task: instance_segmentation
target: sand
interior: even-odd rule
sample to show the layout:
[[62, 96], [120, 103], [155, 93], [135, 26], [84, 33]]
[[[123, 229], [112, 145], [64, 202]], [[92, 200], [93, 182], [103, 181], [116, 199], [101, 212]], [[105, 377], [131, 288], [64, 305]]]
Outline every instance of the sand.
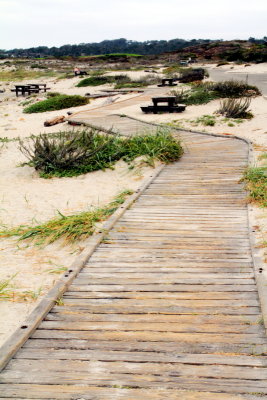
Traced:
[[[92, 207], [106, 204], [119, 192], [125, 189], [135, 190], [150, 173], [152, 168], [143, 165], [131, 171], [123, 161], [117, 163], [114, 170], [99, 171], [72, 178], [55, 178], [47, 180], [40, 178], [33, 168], [28, 166], [18, 167], [18, 165], [26, 160], [18, 148], [18, 142], [9, 142], [0, 147], [0, 223], [9, 227], [21, 224], [34, 224], [46, 221], [55, 216], [60, 212], [67, 215], [86, 210]], [[41, 248], [11, 239], [1, 239], [0, 244], [0, 280], [9, 279], [14, 291], [20, 294], [21, 301], [0, 301], [0, 344], [20, 325], [29, 313], [59, 278], [64, 268], [68, 267], [83, 248], [82, 241], [74, 246], [65, 246], [60, 242]], [[162, 123], [170, 122], [185, 128], [209, 132], [233, 134], [247, 138], [254, 143], [256, 156], [267, 149], [267, 102], [262, 96], [252, 100], [251, 109], [254, 115], [254, 119], [230, 126], [233, 121], [223, 122], [221, 118], [216, 117], [216, 125], [208, 127], [196, 122], [196, 119], [204, 115], [212, 115], [219, 108], [219, 101], [213, 101], [206, 105], [188, 107], [184, 113], [151, 115], [142, 113], [139, 105], [129, 106], [123, 101], [137, 95], [135, 93], [117, 96], [116, 103], [121, 102], [120, 112], [147, 121]], [[35, 114], [23, 114], [22, 96], [18, 98], [7, 89], [13, 85], [0, 85], [8, 90], [0, 96], [0, 137], [10, 139], [18, 137], [24, 138], [34, 134], [55, 132], [75, 129], [66, 123], [46, 128], [42, 125], [44, 121], [59, 115], [66, 115], [66, 110], [75, 112], [102, 107], [107, 99], [92, 100], [89, 105], [71, 109]], [[44, 82], [56, 92], [71, 94], [95, 93], [100, 90], [111, 89], [109, 85], [98, 87], [75, 88], [80, 77], [59, 80], [54, 78], [34, 81]], [[255, 225], [259, 226], [258, 241], [262, 240], [267, 230], [266, 221], [266, 213], [259, 209], [254, 208]], [[265, 71], [266, 65], [246, 67], [246, 73]], [[147, 74], [142, 71], [124, 71], [135, 79]], [[37, 98], [41, 99], [45, 97], [40, 94]], [[238, 66], [240, 70], [245, 67]], [[120, 71], [114, 74], [124, 73]]]

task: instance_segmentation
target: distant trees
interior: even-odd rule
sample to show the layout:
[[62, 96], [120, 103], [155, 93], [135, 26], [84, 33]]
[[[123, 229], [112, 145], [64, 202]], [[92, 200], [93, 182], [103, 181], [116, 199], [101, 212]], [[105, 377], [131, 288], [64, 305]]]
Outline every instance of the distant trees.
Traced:
[[77, 45], [73, 45], [67, 44], [60, 47], [53, 47], [49, 48], [45, 46], [41, 46], [24, 49], [18, 49], [18, 48], [6, 51], [5, 54], [9, 56], [12, 55], [16, 57], [42, 57], [51, 56], [58, 57], [71, 56], [75, 57], [80, 56], [98, 55], [112, 53], [125, 53], [147, 55], [159, 54], [165, 52], [169, 52], [174, 51], [198, 44], [209, 43], [213, 41], [206, 39], [193, 39], [188, 41], [183, 39], [173, 39], [168, 41], [164, 40], [156, 40], [141, 42], [129, 40], [122, 38], [112, 40], [105, 40], [99, 43], [81, 43]]
[[74, 45], [68, 44], [58, 47], [37, 46], [26, 49], [14, 49], [6, 51], [0, 49], [0, 58], [11, 57], [9, 56], [18, 57], [40, 58], [49, 57], [74, 57], [100, 55], [116, 53], [150, 55], [154, 55], [171, 52], [179, 52], [182, 56], [201, 57], [207, 59], [220, 58], [229, 61], [246, 61], [267, 62], [267, 35], [260, 39], [250, 37], [248, 41], [242, 40], [225, 41], [221, 40], [199, 39], [185, 40], [180, 38], [169, 40], [153, 40], [141, 42], [121, 38], [113, 40], [105, 40], [99, 43], [82, 43]]

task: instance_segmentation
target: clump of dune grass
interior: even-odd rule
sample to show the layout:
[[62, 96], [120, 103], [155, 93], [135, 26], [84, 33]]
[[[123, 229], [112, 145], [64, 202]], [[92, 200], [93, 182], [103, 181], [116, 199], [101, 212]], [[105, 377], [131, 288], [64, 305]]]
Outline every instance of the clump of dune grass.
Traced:
[[43, 101], [40, 101], [31, 105], [27, 107], [22, 111], [25, 113], [39, 113], [43, 112], [63, 109], [73, 107], [89, 104], [89, 99], [85, 97], [77, 95], [55, 95]]
[[173, 90], [169, 93], [174, 96], [175, 96], [176, 100], [177, 103], [189, 105], [198, 105], [205, 104], [217, 98], [217, 96], [211, 92], [206, 88], [201, 86], [196, 86], [189, 90]]
[[14, 274], [11, 278], [0, 281], [0, 300], [7, 300], [13, 297], [13, 291], [11, 290], [10, 283], [17, 274]]
[[79, 132], [60, 132], [56, 135], [51, 136], [45, 135], [33, 136], [29, 141], [20, 141], [20, 150], [29, 160], [28, 165], [32, 166], [44, 176], [48, 175], [53, 176], [71, 176], [88, 172], [98, 169], [102, 169], [109, 166], [111, 161], [114, 161], [111, 156], [111, 152], [114, 151], [114, 146], [116, 143], [116, 138], [108, 135], [101, 135], [92, 129], [90, 130], [83, 130]]
[[35, 136], [25, 141], [20, 141], [20, 149], [29, 160], [26, 164], [35, 168], [39, 173], [41, 177], [49, 178], [54, 176], [61, 177], [67, 177], [75, 176], [94, 171], [111, 167], [120, 159], [129, 162], [140, 156], [144, 156], [144, 161], [152, 166], [155, 159], [163, 162], [168, 163], [178, 160], [183, 153], [183, 150], [180, 141], [173, 137], [168, 130], [161, 128], [154, 134], [142, 134], [127, 138], [120, 137], [116, 135], [105, 134], [93, 129], [85, 130], [78, 132], [60, 132], [52, 136], [44, 135]]
[[39, 225], [29, 226], [22, 225], [17, 227], [0, 231], [0, 237], [10, 237], [14, 236], [21, 240], [34, 240], [35, 244], [40, 245], [44, 245], [52, 243], [59, 239], [63, 239], [67, 243], [72, 243], [79, 240], [84, 240], [93, 234], [96, 229], [96, 224], [104, 221], [118, 209], [121, 204], [123, 204], [127, 197], [133, 193], [131, 190], [125, 190], [117, 195], [114, 200], [107, 205], [101, 208], [96, 208], [88, 211], [84, 211], [76, 214], [66, 216], [59, 212], [59, 216]]
[[243, 179], [246, 183], [246, 187], [250, 194], [250, 201], [254, 202], [263, 207], [267, 207], [267, 165], [257, 167], [253, 167], [249, 168], [245, 171]]
[[234, 98], [227, 98], [229, 99], [225, 99], [220, 103], [220, 107], [217, 112], [217, 113], [222, 115], [226, 117], [227, 118], [239, 118], [250, 119], [254, 116], [253, 115], [249, 109], [250, 104], [251, 102], [250, 98], [242, 98], [238, 99]]

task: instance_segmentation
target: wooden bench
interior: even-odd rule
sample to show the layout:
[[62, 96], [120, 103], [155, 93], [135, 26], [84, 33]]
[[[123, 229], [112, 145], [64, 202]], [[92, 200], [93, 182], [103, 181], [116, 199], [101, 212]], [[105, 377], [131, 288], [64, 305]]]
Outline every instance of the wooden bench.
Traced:
[[185, 110], [186, 106], [186, 105], [181, 104], [177, 104], [175, 96], [168, 96], [164, 97], [156, 97], [152, 98], [153, 105], [145, 106], [141, 107], [141, 110], [145, 113], [152, 113], [156, 114], [159, 112], [169, 112], [167, 113], [181, 112]]
[[173, 78], [163, 78], [162, 81], [162, 83], [156, 86], [159, 86], [157, 87], [170, 86], [176, 86], [178, 85], [174, 83], [175, 79]]

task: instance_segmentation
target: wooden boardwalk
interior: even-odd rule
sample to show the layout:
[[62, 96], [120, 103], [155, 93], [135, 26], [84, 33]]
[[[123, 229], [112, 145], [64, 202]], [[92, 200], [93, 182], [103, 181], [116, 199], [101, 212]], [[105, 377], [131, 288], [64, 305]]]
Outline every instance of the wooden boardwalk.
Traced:
[[[247, 164], [248, 144], [236, 139], [206, 136], [187, 132], [182, 135], [188, 149], [180, 161], [166, 167], [112, 229], [64, 295], [64, 304], [53, 308], [32, 336], [10, 362], [0, 376], [0, 399], [139, 400], [216, 400], [259, 399], [267, 396], [267, 344], [255, 281], [249, 235], [246, 195], [239, 181]], [[112, 124], [119, 130], [130, 132], [134, 121], [114, 116]]]

